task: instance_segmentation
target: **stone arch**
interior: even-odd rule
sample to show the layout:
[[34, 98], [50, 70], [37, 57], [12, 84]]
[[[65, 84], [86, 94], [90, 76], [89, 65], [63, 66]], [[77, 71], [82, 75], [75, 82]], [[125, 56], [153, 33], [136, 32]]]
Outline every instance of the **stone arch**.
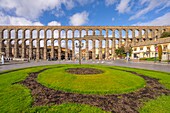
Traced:
[[96, 38], [95, 43], [95, 59], [99, 59], [99, 43], [100, 43], [98, 38], [97, 40]]
[[47, 53], [47, 59], [51, 59], [51, 50], [52, 52], [51, 48], [52, 42], [49, 38], [48, 40], [46, 40]]
[[24, 54], [26, 58], [29, 58], [29, 46], [30, 42], [29, 44], [30, 40], [28, 39], [27, 38], [24, 42], [25, 48], [24, 47], [25, 53]]
[[40, 38], [45, 38], [45, 31], [44, 30], [40, 30], [39, 33]]
[[61, 40], [61, 60], [64, 60], [65, 58], [66, 46], [66, 41], [65, 40]]
[[144, 29], [142, 29], [142, 38], [144, 38], [145, 40], [146, 36], [145, 37], [146, 30]]
[[61, 30], [60, 33], [60, 37], [62, 38], [66, 38], [66, 31], [65, 30]]
[[113, 35], [112, 29], [109, 29], [108, 32], [108, 36], [110, 39]]
[[68, 60], [71, 60], [72, 58], [72, 54], [73, 48], [72, 47], [73, 41], [72, 40], [68, 40], [68, 49], [69, 47], [68, 54]]
[[86, 32], [86, 30], [82, 30], [81, 33], [81, 37], [85, 37], [83, 36], [87, 35]]
[[117, 29], [113, 32], [115, 32], [115, 38], [119, 38], [120, 37], [119, 32], [119, 30]]
[[83, 46], [81, 49], [81, 59], [83, 59], [83, 61], [86, 57], [86, 49], [85, 51], [86, 45], [86, 40], [82, 40], [81, 43]]
[[30, 34], [30, 30], [25, 30], [25, 37], [26, 39], [31, 38]]
[[13, 29], [11, 30], [10, 31], [10, 39], [15, 39], [16, 37], [15, 38], [16, 34], [15, 36], [15, 30]]
[[24, 30], [20, 29], [17, 31], [18, 36], [18, 40], [19, 39], [25, 38], [23, 36], [23, 31]]
[[9, 38], [8, 35], [9, 33], [7, 29], [3, 30], [3, 39], [5, 39]]
[[74, 38], [79, 38], [80, 36], [80, 31], [79, 30], [75, 30], [74, 33]]
[[92, 39], [88, 40], [88, 47], [89, 55], [89, 59], [92, 59], [92, 40], [90, 40]]
[[139, 36], [139, 32], [140, 32], [137, 28], [135, 31], [135, 37], [137, 38], [141, 38]]
[[54, 58], [58, 59], [58, 40], [55, 39], [54, 42]]
[[18, 44], [18, 57], [21, 58], [22, 56], [22, 40], [21, 39], [17, 40], [16, 44], [17, 42]]
[[58, 30], [54, 30], [53, 32], [54, 38], [59, 38], [59, 31]]
[[48, 29], [46, 32], [46, 37], [47, 39], [52, 38], [52, 31]]
[[67, 33], [67, 38], [73, 38], [73, 31], [72, 30], [68, 30]]
[[106, 30], [104, 28], [102, 31], [102, 35], [106, 38], [107, 34], [106, 36]]
[[44, 59], [44, 40], [42, 39], [38, 40], [41, 42], [39, 42], [40, 44], [40, 59]]
[[105, 54], [106, 56], [106, 40], [102, 40], [102, 59], [105, 59], [106, 58]]
[[93, 30], [91, 29], [88, 30], [88, 35], [93, 35]]
[[100, 30], [98, 29], [95, 30], [95, 35], [98, 35], [96, 36], [100, 35]]
[[34, 38], [32, 41], [32, 58], [35, 60], [37, 56], [36, 55], [37, 42], [36, 38], [35, 40]]
[[32, 37], [33, 39], [38, 38], [40, 38], [36, 35], [38, 34], [37, 30], [32, 30]]
[[[133, 30], [131, 29], [129, 29], [128, 32], [128, 38], [132, 38], [132, 34]], [[134, 37], [133, 36], [133, 38], [134, 38]]]
[[148, 37], [149, 39], [153, 38], [152, 35], [153, 30], [152, 29], [148, 29]]

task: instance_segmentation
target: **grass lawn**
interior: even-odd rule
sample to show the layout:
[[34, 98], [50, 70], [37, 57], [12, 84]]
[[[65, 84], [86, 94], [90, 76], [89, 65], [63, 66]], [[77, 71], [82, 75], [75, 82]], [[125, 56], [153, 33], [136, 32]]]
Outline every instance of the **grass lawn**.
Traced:
[[[23, 80], [28, 76], [28, 73], [37, 72], [45, 68], [52, 68], [43, 72], [39, 75], [37, 80], [41, 83], [49, 87], [54, 89], [58, 89], [71, 92], [91, 94], [108, 94], [127, 93], [136, 90], [145, 86], [145, 82], [143, 78], [134, 75], [129, 73], [118, 70], [110, 69], [112, 67], [116, 69], [120, 69], [133, 71], [153, 78], [158, 78], [160, 83], [164, 85], [166, 88], [170, 89], [170, 73], [168, 73], [153, 71], [138, 69], [111, 66], [87, 65], [82, 65], [82, 67], [90, 67], [100, 69], [104, 71], [104, 74], [86, 75], [76, 75], [65, 72], [66, 68], [80, 67], [77, 65], [55, 65], [51, 66], [47, 66], [35, 67], [23, 69], [12, 71], [7, 71], [3, 73], [0, 73], [0, 112], [3, 113], [9, 112], [7, 113], [33, 113], [38, 112], [42, 113], [47, 112], [68, 113], [79, 113], [77, 112], [86, 113], [103, 113], [104, 111], [99, 108], [87, 105], [72, 103], [67, 103], [56, 106], [50, 106], [32, 107], [33, 98], [32, 98], [30, 90], [24, 86], [19, 84], [13, 84]], [[147, 102], [144, 107], [140, 109], [140, 112], [145, 113], [157, 111], [170, 111], [170, 107], [167, 105], [170, 105], [170, 96], [162, 96], [157, 99]]]
[[[127, 72], [125, 72], [117, 70], [109, 69], [109, 68], [105, 66], [101, 66], [93, 65], [93, 68], [101, 69], [105, 72], [101, 74], [83, 75], [79, 75], [67, 73], [65, 70], [66, 70], [69, 68], [76, 68], [81, 66], [77, 65], [68, 65], [63, 67], [50, 69], [43, 72], [39, 74], [38, 78], [38, 82], [48, 87], [58, 90], [63, 90], [67, 92], [74, 92], [86, 94], [117, 94], [130, 92], [135, 90], [139, 88], [141, 88], [145, 86], [145, 82], [143, 78], [136, 76]], [[87, 68], [85, 67], [89, 67], [89, 65], [83, 65], [82, 67]]]
[[156, 99], [157, 100], [152, 100], [149, 102], [145, 103], [145, 106], [142, 108], [140, 110], [141, 113], [170, 113], [170, 96], [162, 96]]

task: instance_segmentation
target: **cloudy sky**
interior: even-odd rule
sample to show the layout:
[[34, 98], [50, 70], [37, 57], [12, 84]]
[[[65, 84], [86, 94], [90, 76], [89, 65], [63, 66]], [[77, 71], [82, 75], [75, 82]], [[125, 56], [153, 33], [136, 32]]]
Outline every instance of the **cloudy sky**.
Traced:
[[139, 25], [170, 25], [170, 0], [0, 0], [0, 25], [34, 25], [43, 26], [41, 25], [48, 26], [46, 25], [53, 26], [57, 25], [70, 26], [70, 25], [77, 26], [83, 26], [81, 25], [90, 26], [105, 26], [103, 25], [112, 26], [116, 26]]

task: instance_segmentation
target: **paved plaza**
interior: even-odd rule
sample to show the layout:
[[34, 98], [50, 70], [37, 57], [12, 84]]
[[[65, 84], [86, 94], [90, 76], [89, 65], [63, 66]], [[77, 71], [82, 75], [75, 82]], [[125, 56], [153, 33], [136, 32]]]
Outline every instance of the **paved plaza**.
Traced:
[[[107, 65], [120, 66], [136, 68], [146, 69], [159, 71], [170, 72], [170, 64], [165, 63], [161, 63], [147, 62], [127, 62], [124, 60], [117, 60], [113, 61], [82, 61], [82, 64], [98, 64]], [[22, 68], [37, 66], [49, 65], [62, 64], [78, 64], [78, 61], [40, 61], [38, 62], [34, 61], [30, 61], [32, 62], [27, 62], [15, 64], [12, 64], [0, 65], [0, 72], [7, 70]]]

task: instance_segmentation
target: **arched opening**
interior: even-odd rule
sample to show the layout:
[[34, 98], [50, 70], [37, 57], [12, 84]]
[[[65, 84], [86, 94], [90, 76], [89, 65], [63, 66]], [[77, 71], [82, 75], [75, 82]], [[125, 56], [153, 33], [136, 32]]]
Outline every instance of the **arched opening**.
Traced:
[[59, 38], [59, 31], [58, 30], [54, 30], [53, 32], [54, 36], [54, 38]]

